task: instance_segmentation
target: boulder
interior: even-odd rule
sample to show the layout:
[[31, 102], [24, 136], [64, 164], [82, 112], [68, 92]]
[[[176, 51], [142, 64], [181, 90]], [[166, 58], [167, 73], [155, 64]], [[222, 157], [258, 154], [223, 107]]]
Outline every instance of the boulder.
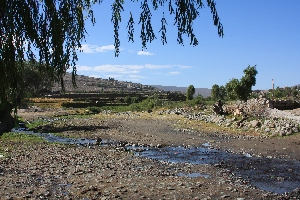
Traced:
[[252, 120], [251, 122], [250, 120], [251, 127], [255, 128], [256, 127], [260, 126], [260, 122], [257, 120]]

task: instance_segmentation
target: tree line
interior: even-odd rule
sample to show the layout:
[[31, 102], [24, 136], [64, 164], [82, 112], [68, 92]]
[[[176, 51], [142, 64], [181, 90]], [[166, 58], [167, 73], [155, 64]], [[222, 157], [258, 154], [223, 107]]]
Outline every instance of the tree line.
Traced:
[[244, 72], [244, 76], [239, 80], [235, 78], [231, 79], [228, 83], [225, 84], [225, 86], [220, 86], [216, 84], [213, 85], [211, 91], [211, 98], [214, 100], [220, 99], [223, 100], [243, 100], [245, 101], [251, 96], [252, 92], [252, 86], [255, 86], [256, 82], [256, 76], [258, 72], [256, 69], [256, 65], [254, 66], [250, 66], [250, 65], [242, 72]]
[[297, 99], [300, 94], [299, 90], [300, 86], [286, 87], [282, 88], [278, 86], [276, 88], [265, 91], [252, 91], [252, 86], [255, 86], [256, 82], [256, 77], [257, 73], [256, 66], [251, 66], [253, 67], [248, 66], [244, 71], [244, 76], [239, 80], [235, 78], [231, 79], [225, 86], [222, 85], [220, 86], [216, 84], [212, 85], [211, 94], [210, 98], [213, 100], [219, 100], [217, 99], [226, 100], [241, 100], [245, 101], [250, 98], [257, 98], [261, 96], [271, 99]]

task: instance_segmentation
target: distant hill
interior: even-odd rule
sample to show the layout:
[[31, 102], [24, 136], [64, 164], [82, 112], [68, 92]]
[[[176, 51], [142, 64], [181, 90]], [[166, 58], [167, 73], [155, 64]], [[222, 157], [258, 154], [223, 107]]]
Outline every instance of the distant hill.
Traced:
[[[156, 85], [150, 85], [153, 87], [166, 91], [176, 92], [176, 91], [184, 93], [186, 93], [187, 89], [187, 87], [168, 86]], [[205, 88], [195, 88], [195, 95], [193, 96], [198, 96], [196, 95], [201, 94], [203, 97], [207, 97], [211, 95], [211, 89]]]
[[[77, 87], [73, 87], [72, 82], [72, 77], [70, 73], [66, 73], [64, 80], [65, 88], [67, 92], [78, 92], [82, 93], [89, 92], [122, 92], [120, 91], [127, 92], [153, 92], [159, 90], [174, 92], [186, 93], [187, 87], [166, 86], [158, 85], [143, 85], [139, 83], [135, 83], [124, 81], [119, 81], [112, 78], [106, 79], [90, 77], [82, 75], [76, 75], [76, 81]], [[195, 96], [200, 94], [204, 97], [208, 97], [211, 93], [211, 89], [205, 88], [195, 88]], [[52, 92], [57, 92], [61, 90], [60, 84], [55, 84], [52, 89]]]
[[[64, 83], [66, 92], [70, 92], [85, 93], [89, 92], [90, 93], [97, 92], [95, 93], [110, 92], [146, 92], [158, 90], [147, 85], [143, 85], [139, 83], [135, 83], [124, 81], [119, 81], [113, 78], [106, 79], [90, 77], [89, 76], [79, 75], [76, 76], [76, 87], [73, 87], [72, 80], [72, 76], [70, 73], [66, 73], [66, 74], [63, 79], [64, 79]], [[56, 83], [52, 88], [52, 92], [57, 92], [61, 90], [61, 86], [60, 83]]]

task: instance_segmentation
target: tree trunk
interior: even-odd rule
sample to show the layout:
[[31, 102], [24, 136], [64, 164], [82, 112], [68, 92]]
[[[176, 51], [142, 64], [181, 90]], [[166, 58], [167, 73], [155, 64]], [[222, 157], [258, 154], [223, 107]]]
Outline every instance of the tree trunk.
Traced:
[[15, 124], [15, 120], [14, 119], [8, 111], [0, 110], [0, 134], [4, 132], [9, 131], [13, 128]]

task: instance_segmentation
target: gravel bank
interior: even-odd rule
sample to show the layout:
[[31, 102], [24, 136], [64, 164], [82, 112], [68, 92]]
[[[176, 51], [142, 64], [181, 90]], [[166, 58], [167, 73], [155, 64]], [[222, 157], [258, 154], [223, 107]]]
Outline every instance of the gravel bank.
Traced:
[[[228, 170], [220, 168], [220, 166], [198, 165], [194, 165], [183, 163], [179, 164], [156, 161], [132, 155], [130, 152], [118, 152], [115, 148], [105, 147], [85, 148], [74, 146], [55, 145], [44, 143], [38, 143], [30, 146], [20, 143], [5, 143], [1, 142], [1, 146], [5, 145], [10, 156], [0, 160], [0, 175], [1, 179], [0, 188], [0, 193], [1, 199], [118, 199], [221, 199], [225, 198], [236, 199], [246, 199], [253, 197], [259, 199], [282, 198], [282, 196], [261, 191], [248, 185], [247, 181], [235, 176]], [[208, 179], [200, 176], [194, 178], [182, 175], [187, 174], [198, 173], [209, 175]]]
[[[255, 163], [234, 162], [221, 162], [215, 165], [202, 165], [183, 163], [172, 163], [148, 159], [134, 155], [131, 151], [119, 151], [116, 147], [94, 146], [88, 147], [72, 146], [44, 143], [25, 144], [21, 142], [9, 142], [0, 140], [0, 150], [5, 156], [0, 158], [0, 196], [4, 199], [109, 199], [237, 199], [300, 199], [300, 190], [281, 195], [261, 190], [251, 185], [248, 179], [234, 173], [234, 168], [240, 167], [247, 172], [251, 169], [261, 167], [262, 163], [259, 158]], [[238, 154], [247, 154], [260, 158], [278, 158], [282, 163], [296, 160], [300, 161], [299, 149], [300, 141], [299, 133], [288, 137], [272, 138], [246, 137], [233, 134], [226, 131], [218, 132], [214, 131], [208, 132], [189, 131], [181, 129], [174, 131], [179, 123], [186, 120], [187, 125], [193, 125], [182, 115], [163, 115], [152, 113], [109, 114], [93, 116], [87, 118], [59, 119], [50, 113], [24, 113], [23, 118], [29, 122], [39, 119], [49, 122], [45, 130], [50, 128], [60, 134], [71, 137], [112, 139], [119, 141], [126, 141], [133, 144], [139, 144], [171, 146], [200, 146], [204, 143], [209, 143], [212, 148], [219, 149]], [[288, 168], [297, 178], [300, 169], [294, 168]], [[200, 176], [192, 177], [194, 173], [200, 174]], [[278, 181], [283, 179], [278, 174]], [[203, 126], [200, 122], [197, 127]]]

